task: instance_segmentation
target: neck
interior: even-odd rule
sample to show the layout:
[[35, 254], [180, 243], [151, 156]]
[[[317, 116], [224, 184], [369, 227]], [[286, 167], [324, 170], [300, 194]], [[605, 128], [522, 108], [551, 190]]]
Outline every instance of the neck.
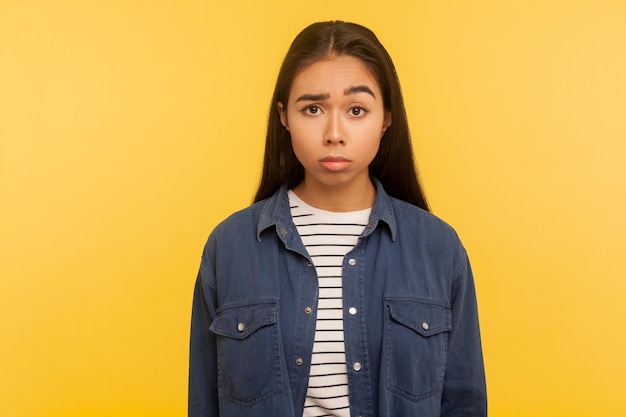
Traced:
[[334, 185], [330, 186], [317, 183], [309, 182], [305, 180], [293, 189], [297, 196], [309, 205], [317, 208], [323, 210], [335, 212], [346, 212], [364, 210], [372, 207], [376, 196], [376, 188], [368, 178], [367, 182], [362, 184], [356, 184]]

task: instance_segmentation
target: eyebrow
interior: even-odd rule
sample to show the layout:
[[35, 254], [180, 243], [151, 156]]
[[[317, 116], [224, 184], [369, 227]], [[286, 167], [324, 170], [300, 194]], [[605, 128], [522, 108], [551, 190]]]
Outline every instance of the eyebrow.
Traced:
[[330, 94], [326, 93], [327, 94], [306, 94], [302, 95], [296, 99], [296, 102], [305, 101], [322, 101], [327, 99], [330, 98]]
[[[369, 94], [376, 99], [376, 97], [374, 93], [367, 85], [362, 85], [347, 87], [344, 91], [344, 95], [350, 95], [363, 92]], [[323, 94], [304, 94], [296, 99], [296, 103], [302, 101], [321, 101], [329, 99], [331, 94], [325, 93]]]
[[376, 98], [375, 94], [374, 93], [368, 86], [364, 85], [361, 85], [357, 86], [351, 86], [344, 90], [344, 95], [349, 95], [363, 92], [366, 93], [370, 94], [372, 97]]

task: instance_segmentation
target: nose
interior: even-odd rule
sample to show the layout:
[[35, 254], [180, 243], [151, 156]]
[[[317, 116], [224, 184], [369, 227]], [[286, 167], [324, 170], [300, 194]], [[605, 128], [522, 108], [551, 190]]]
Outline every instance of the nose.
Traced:
[[329, 117], [325, 134], [324, 141], [325, 145], [334, 145], [338, 144], [345, 145], [345, 138], [341, 124], [341, 120], [339, 115], [334, 114]]

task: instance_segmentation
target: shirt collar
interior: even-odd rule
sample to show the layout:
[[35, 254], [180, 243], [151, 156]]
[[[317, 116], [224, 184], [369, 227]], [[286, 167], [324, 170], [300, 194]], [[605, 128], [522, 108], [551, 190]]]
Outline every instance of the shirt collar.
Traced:
[[[262, 207], [257, 229], [257, 240], [260, 241], [262, 232], [269, 227], [276, 226], [278, 234], [284, 239], [293, 224], [290, 211], [289, 202], [287, 194], [287, 186], [283, 185], [275, 194], [266, 200]], [[374, 178], [374, 183], [377, 191], [369, 222], [364, 231], [363, 236], [371, 234], [381, 221], [385, 223], [389, 229], [392, 241], [396, 240], [396, 223], [392, 203], [392, 198], [385, 191], [380, 181]]]

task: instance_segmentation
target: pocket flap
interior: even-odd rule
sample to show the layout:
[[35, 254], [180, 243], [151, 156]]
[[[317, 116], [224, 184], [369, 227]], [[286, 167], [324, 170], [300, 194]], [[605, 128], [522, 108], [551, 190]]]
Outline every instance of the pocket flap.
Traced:
[[262, 327], [276, 323], [277, 317], [278, 300], [265, 300], [260, 301], [237, 303], [221, 307], [217, 312], [217, 316], [209, 328], [214, 333], [231, 338], [238, 339], [244, 339], [257, 330]]
[[443, 305], [424, 300], [420, 300], [403, 298], [386, 298], [389, 312], [392, 319], [401, 324], [417, 332], [426, 337], [451, 330], [452, 326], [451, 313], [451, 309]]

